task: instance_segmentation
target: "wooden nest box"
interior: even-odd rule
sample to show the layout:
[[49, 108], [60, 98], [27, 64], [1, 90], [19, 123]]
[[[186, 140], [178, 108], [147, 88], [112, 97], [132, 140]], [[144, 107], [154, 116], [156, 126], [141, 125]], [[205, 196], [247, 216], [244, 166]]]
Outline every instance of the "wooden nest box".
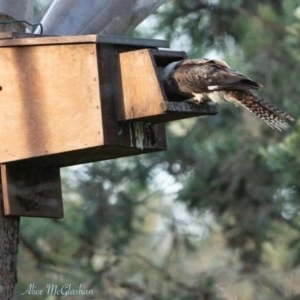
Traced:
[[186, 56], [184, 52], [157, 49], [168, 46], [166, 41], [92, 35], [80, 36], [46, 37], [19, 36], [7, 33], [0, 37], [0, 137], [1, 141], [0, 154], [2, 193], [5, 215], [39, 216], [44, 217], [59, 217], [63, 216], [59, 169], [61, 167], [162, 150], [166, 148], [165, 128], [163, 122], [206, 114], [216, 114], [214, 107], [198, 107], [185, 103], [174, 103], [168, 100], [158, 76], [157, 68]]

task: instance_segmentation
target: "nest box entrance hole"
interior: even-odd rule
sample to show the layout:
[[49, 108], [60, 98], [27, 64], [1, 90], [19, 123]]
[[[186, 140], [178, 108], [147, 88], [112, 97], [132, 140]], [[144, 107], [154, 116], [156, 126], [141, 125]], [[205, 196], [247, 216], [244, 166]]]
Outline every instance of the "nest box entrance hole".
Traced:
[[162, 123], [180, 119], [188, 118], [196, 116], [208, 115], [212, 115], [217, 113], [215, 106], [206, 103], [199, 105], [183, 102], [177, 102], [164, 90], [163, 83], [159, 75], [159, 69], [164, 67], [170, 63], [175, 61], [179, 61], [187, 57], [186, 53], [181, 51], [176, 51], [152, 49], [144, 49], [140, 50], [124, 52], [119, 54], [122, 90], [123, 108], [118, 115], [118, 121], [143, 121], [155, 123]]

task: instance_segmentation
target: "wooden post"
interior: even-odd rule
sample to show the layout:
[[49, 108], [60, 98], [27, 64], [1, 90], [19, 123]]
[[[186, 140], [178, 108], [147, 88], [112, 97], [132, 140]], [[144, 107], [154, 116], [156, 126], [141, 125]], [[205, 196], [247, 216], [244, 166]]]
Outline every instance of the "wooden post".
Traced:
[[[8, 300], [13, 299], [14, 288], [17, 281], [17, 261], [19, 238], [19, 231], [20, 217], [5, 217], [4, 212], [2, 194], [1, 192], [0, 196], [1, 200], [0, 213], [0, 276], [0, 300]], [[6, 25], [0, 24], [0, 32], [9, 31], [13, 31], [22, 32], [26, 31], [24, 25], [17, 23]], [[12, 21], [12, 18], [4, 14], [0, 14], [0, 22]]]

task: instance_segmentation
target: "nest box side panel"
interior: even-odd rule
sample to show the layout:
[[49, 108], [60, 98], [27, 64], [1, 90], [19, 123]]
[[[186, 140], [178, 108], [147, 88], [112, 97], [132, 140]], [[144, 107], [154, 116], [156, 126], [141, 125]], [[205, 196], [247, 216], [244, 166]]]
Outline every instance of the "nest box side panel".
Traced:
[[6, 162], [48, 155], [103, 145], [102, 117], [100, 95], [96, 45], [90, 44], [45, 45], [27, 46], [0, 47], [0, 138], [2, 146], [0, 150], [0, 162]]
[[132, 51], [121, 53], [119, 57], [121, 73], [123, 100], [124, 101], [123, 110], [120, 110], [118, 118], [120, 120], [132, 120], [160, 114], [164, 112], [164, 106], [163, 108], [164, 98], [159, 81], [156, 74], [155, 63], [150, 49], [144, 49], [142, 50]]

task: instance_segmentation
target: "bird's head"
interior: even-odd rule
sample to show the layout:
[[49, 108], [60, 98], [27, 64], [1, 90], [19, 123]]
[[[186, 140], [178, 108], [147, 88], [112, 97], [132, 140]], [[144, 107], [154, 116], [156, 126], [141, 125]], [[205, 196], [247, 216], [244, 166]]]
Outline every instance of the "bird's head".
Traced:
[[167, 79], [172, 72], [179, 66], [182, 61], [176, 61], [172, 62], [163, 68], [160, 68], [159, 72], [160, 74], [160, 76], [162, 80]]

